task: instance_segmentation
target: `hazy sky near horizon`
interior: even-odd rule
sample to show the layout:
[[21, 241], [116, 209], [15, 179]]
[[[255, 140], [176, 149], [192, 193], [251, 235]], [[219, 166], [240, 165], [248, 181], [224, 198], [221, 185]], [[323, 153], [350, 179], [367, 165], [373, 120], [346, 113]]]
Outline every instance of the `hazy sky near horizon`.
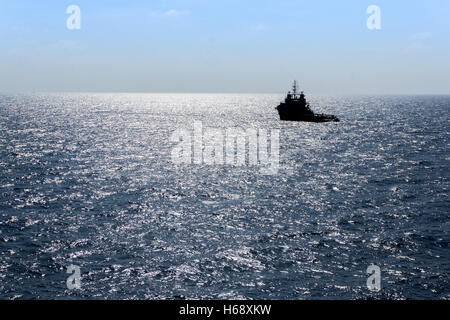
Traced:
[[[0, 92], [58, 91], [121, 92], [228, 92], [269, 93], [286, 91], [294, 79], [298, 80], [302, 89], [313, 94], [450, 94], [450, 0], [415, 1], [411, 0], [350, 0], [344, 1], [252, 0], [152, 0], [148, 1], [126, 0], [76, 0], [66, 1], [0, 0]], [[381, 10], [381, 30], [369, 30], [365, 24], [369, 16], [366, 11], [369, 5], [378, 5]], [[65, 24], [70, 15], [65, 12], [69, 5], [78, 5], [81, 10], [81, 30], [69, 30]]]

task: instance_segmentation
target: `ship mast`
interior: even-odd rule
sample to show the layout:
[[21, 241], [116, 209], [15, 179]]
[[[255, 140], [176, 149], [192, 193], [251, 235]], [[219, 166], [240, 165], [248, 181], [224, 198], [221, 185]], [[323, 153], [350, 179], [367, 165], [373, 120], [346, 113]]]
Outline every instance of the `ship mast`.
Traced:
[[297, 82], [298, 81], [294, 80], [293, 89], [293, 91], [294, 97], [297, 93]]

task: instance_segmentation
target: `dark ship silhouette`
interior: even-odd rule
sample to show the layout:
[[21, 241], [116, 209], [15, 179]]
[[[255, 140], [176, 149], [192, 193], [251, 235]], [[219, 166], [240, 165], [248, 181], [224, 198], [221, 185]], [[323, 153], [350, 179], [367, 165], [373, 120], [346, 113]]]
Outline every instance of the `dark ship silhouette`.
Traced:
[[288, 92], [286, 99], [276, 108], [278, 111], [281, 120], [286, 121], [295, 121], [318, 122], [339, 122], [339, 120], [336, 116], [332, 115], [322, 114], [315, 114], [311, 109], [309, 104], [306, 100], [303, 91], [299, 94], [297, 92], [297, 81], [294, 81], [293, 92]]

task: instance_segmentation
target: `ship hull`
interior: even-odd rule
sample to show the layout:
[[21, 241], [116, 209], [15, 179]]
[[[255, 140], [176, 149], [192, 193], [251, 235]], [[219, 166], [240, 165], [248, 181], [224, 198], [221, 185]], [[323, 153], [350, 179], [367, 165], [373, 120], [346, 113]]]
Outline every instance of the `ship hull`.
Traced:
[[337, 122], [341, 121], [334, 115], [320, 114], [308, 113], [300, 112], [294, 109], [290, 108], [286, 108], [286, 106], [281, 105], [275, 109], [277, 109], [280, 117], [280, 120], [285, 121], [308, 122], [322, 123], [325, 122]]

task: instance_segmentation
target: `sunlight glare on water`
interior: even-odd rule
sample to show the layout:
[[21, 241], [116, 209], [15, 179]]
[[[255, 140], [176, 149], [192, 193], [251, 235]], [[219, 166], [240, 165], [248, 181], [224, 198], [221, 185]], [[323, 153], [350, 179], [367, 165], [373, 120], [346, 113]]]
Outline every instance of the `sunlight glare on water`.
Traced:
[[[248, 299], [369, 298], [450, 298], [449, 263], [449, 96], [309, 97], [313, 110], [337, 115], [342, 122], [321, 124], [280, 122], [275, 109], [283, 95], [180, 94], [36, 94], [28, 95], [0, 96], [0, 253], [0, 298], [101, 298], [116, 299], [135, 298]], [[262, 175], [256, 166], [173, 165], [171, 135], [178, 128], [193, 130], [194, 121], [201, 121], [204, 127], [280, 130], [280, 169], [277, 175]], [[373, 263], [381, 267], [383, 291], [371, 293], [366, 286], [366, 268]], [[66, 288], [66, 268], [72, 264], [80, 266], [82, 274], [82, 289], [73, 291]]]

